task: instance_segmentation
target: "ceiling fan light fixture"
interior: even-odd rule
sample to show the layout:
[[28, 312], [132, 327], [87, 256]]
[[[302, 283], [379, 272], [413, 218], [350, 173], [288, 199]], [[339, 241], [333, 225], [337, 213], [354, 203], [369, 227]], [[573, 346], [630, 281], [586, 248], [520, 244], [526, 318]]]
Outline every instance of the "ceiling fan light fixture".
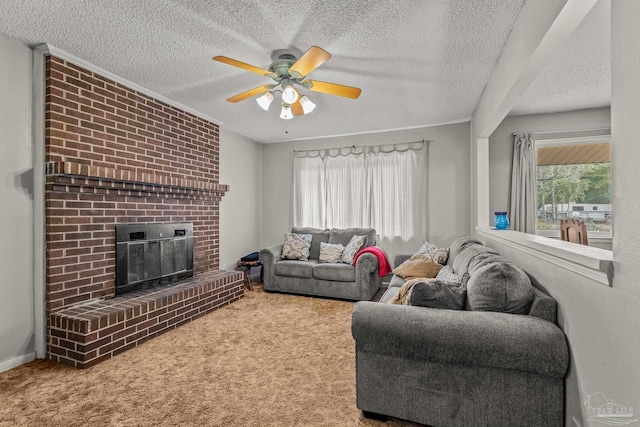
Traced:
[[257, 102], [261, 108], [262, 108], [266, 111], [268, 111], [270, 105], [274, 99], [274, 95], [270, 92], [266, 92], [265, 94], [256, 99]]
[[292, 85], [288, 84], [283, 87], [282, 98], [283, 102], [290, 105], [294, 103], [298, 100], [299, 96], [298, 92], [295, 89]]
[[268, 70], [224, 56], [214, 56], [213, 60], [249, 71], [272, 79], [275, 83], [262, 85], [238, 94], [227, 99], [228, 102], [236, 103], [252, 97], [257, 96], [256, 100], [260, 107], [267, 112], [276, 95], [276, 92], [280, 93], [282, 109], [280, 115], [281, 119], [291, 119], [295, 116], [299, 116], [309, 114], [316, 108], [316, 104], [300, 91], [299, 87], [316, 92], [339, 96], [352, 99], [358, 99], [362, 89], [329, 82], [311, 80], [307, 78], [310, 73], [331, 58], [331, 54], [316, 46], [312, 46], [299, 58], [291, 54], [283, 54], [276, 60], [271, 63]]
[[281, 119], [292, 119], [293, 117], [291, 106], [287, 104], [283, 103], [282, 106], [282, 108], [280, 116]]
[[306, 95], [303, 95], [300, 99], [300, 103], [302, 107], [303, 111], [305, 115], [312, 112], [315, 108], [316, 104], [311, 101]]

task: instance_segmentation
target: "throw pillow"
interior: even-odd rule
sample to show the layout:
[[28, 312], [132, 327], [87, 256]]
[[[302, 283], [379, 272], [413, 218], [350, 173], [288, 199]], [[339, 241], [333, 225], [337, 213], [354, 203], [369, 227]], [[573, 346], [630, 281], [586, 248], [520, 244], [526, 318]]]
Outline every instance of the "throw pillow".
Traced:
[[[434, 281], [422, 281], [414, 285], [409, 296], [408, 305], [445, 309], [449, 309], [460, 310], [464, 308], [467, 290], [463, 279], [459, 282], [447, 282], [435, 279]], [[467, 279], [469, 275], [465, 275]]]
[[462, 277], [454, 272], [450, 265], [446, 265], [437, 273], [436, 279], [445, 282], [461, 282]]
[[342, 254], [341, 258], [342, 262], [348, 264], [352, 264], [355, 256], [359, 250], [366, 246], [367, 236], [358, 236], [354, 235], [346, 246]]
[[329, 230], [327, 229], [323, 230], [315, 228], [309, 227], [292, 227], [291, 233], [302, 234], [312, 234], [312, 241], [310, 250], [309, 259], [319, 259], [320, 247], [320, 242], [328, 242], [329, 238]]
[[520, 268], [508, 262], [493, 262], [476, 270], [468, 281], [467, 288], [467, 304], [471, 310], [503, 312], [518, 314], [528, 314], [534, 296], [532, 286], [528, 275]]
[[447, 262], [449, 254], [449, 248], [441, 248], [428, 242], [425, 242], [418, 251], [418, 254], [424, 254], [431, 258], [434, 261], [444, 266]]
[[345, 248], [342, 244], [332, 244], [321, 242], [320, 247], [319, 261], [327, 263], [337, 263], [341, 262], [343, 253]]
[[281, 258], [286, 259], [307, 261], [309, 258], [310, 249], [312, 240], [312, 234], [306, 234], [286, 233]]
[[414, 278], [408, 280], [400, 287], [398, 291], [388, 302], [390, 304], [406, 305], [410, 305], [409, 301], [411, 297], [411, 293], [414, 286], [419, 283], [425, 281], [431, 281], [436, 279], [418, 278]]
[[432, 260], [427, 256], [423, 254], [416, 254], [393, 270], [393, 273], [407, 280], [414, 278], [435, 278], [439, 272], [443, 267], [442, 265]]

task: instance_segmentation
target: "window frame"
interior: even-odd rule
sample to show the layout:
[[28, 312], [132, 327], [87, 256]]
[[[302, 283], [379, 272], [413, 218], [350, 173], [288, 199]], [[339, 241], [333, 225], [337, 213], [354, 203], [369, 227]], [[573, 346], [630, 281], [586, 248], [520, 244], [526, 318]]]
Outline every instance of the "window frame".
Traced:
[[[602, 143], [607, 142], [611, 145], [611, 137], [610, 132], [606, 134], [602, 134], [585, 136], [559, 137], [555, 134], [549, 138], [540, 137], [536, 134], [535, 143], [535, 148], [549, 146], [557, 146], [580, 145]], [[591, 231], [586, 231], [589, 241], [605, 243], [611, 243], [613, 238], [613, 220], [611, 232]], [[535, 234], [542, 237], [561, 239], [560, 230], [538, 230], [537, 225]], [[536, 178], [538, 165], [536, 160]], [[537, 184], [536, 186], [536, 202], [537, 200]]]

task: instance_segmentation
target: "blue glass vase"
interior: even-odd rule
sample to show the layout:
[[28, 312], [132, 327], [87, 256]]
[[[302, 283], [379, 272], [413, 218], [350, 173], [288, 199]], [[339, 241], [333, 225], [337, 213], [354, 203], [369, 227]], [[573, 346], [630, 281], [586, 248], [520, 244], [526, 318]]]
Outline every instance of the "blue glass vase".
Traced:
[[496, 229], [502, 229], [500, 230], [508, 229], [509, 225], [509, 220], [507, 214], [507, 212], [495, 212], [495, 214], [494, 225]]

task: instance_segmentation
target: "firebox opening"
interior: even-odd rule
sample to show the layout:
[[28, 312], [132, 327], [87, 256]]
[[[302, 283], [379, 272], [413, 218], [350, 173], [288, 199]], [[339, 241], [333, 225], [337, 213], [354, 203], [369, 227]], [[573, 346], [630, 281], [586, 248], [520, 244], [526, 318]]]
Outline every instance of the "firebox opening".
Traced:
[[165, 223], [143, 224], [134, 223], [116, 225], [116, 295], [175, 281], [193, 276], [193, 223]]

